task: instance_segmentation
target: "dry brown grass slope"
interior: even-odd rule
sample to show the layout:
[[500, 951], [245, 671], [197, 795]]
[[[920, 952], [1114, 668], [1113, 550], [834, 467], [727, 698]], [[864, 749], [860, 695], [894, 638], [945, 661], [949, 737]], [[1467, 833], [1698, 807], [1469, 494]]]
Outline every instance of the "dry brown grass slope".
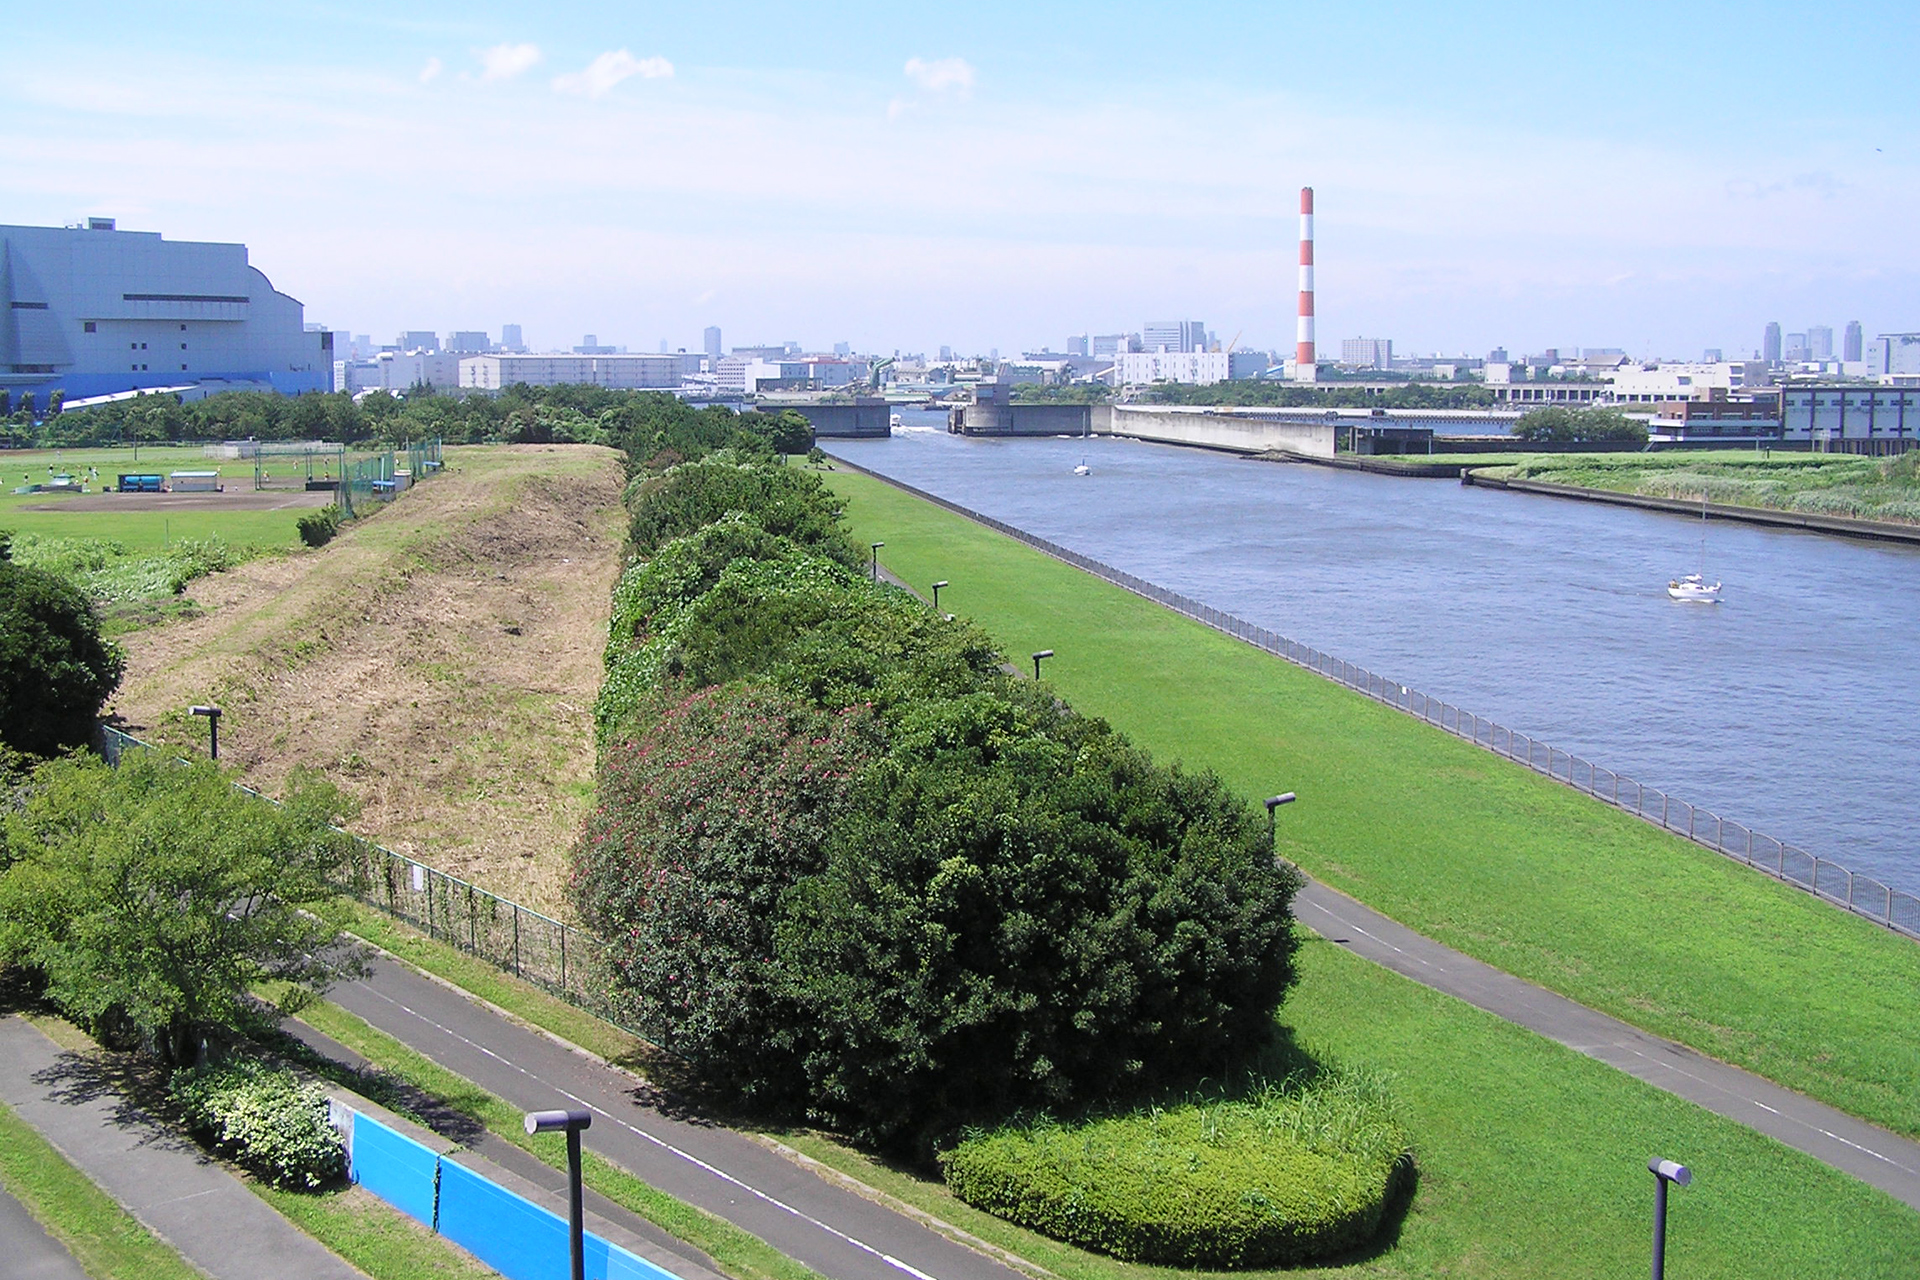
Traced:
[[128, 674], [113, 704], [129, 732], [151, 740], [205, 749], [205, 723], [186, 718], [190, 703], [221, 704], [221, 754], [253, 785], [273, 793], [295, 765], [318, 767], [364, 804], [354, 828], [396, 849], [530, 905], [557, 908], [568, 848], [592, 792], [592, 719], [612, 587], [620, 568], [624, 534], [619, 456], [611, 450], [584, 446], [503, 446], [447, 450], [448, 469], [319, 550], [259, 561], [196, 583], [191, 592], [206, 614], [130, 636]]

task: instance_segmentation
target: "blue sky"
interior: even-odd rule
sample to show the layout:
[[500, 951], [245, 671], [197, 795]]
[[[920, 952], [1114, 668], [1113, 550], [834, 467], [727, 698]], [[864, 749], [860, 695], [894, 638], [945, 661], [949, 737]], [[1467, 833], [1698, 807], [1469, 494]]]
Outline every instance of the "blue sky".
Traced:
[[1920, 329], [1920, 6], [1621, 5], [1545, 12], [1534, 6], [1057, 5], [518, 5], [421, 0], [400, 7], [337, 3], [33, 6], [11, 16], [0, 88], [0, 221], [47, 225], [102, 213], [173, 238], [235, 240], [318, 321], [387, 338], [400, 328], [488, 328], [518, 320], [537, 344], [573, 343], [583, 331], [639, 349], [697, 345], [703, 325], [720, 323], [729, 341], [1011, 351], [1184, 315], [1253, 346], [1291, 343], [1296, 189], [1317, 188], [1320, 340], [1384, 335], [1406, 350], [1621, 346], [1637, 354], [1752, 350], [1766, 321]]

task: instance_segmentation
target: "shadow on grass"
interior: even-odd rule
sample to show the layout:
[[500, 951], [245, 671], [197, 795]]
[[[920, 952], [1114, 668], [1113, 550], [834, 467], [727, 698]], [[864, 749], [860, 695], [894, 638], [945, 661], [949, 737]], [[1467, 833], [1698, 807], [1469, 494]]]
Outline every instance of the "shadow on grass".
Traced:
[[456, 1104], [377, 1067], [357, 1053], [305, 1023], [289, 1019], [275, 1027], [259, 1028], [253, 1039], [268, 1052], [313, 1075], [354, 1092], [430, 1130], [449, 1141], [471, 1148], [489, 1132], [482, 1119], [459, 1108]]

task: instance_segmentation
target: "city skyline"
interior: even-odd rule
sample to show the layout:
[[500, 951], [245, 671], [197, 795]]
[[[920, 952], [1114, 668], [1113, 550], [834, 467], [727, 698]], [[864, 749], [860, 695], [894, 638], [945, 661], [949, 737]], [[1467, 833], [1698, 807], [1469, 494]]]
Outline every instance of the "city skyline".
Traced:
[[634, 348], [700, 346], [707, 324], [748, 340], [850, 341], [858, 349], [1037, 349], [1138, 316], [1204, 314], [1224, 340], [1281, 351], [1292, 345], [1295, 191], [1311, 184], [1319, 194], [1319, 308], [1323, 335], [1387, 333], [1405, 352], [1614, 344], [1634, 354], [1752, 353], [1769, 319], [1825, 315], [1875, 332], [1911, 330], [1920, 252], [1900, 233], [1920, 188], [1912, 140], [1883, 121], [1912, 118], [1915, 90], [1889, 67], [1867, 63], [1809, 108], [1756, 71], [1785, 43], [1810, 59], [1915, 35], [1916, 17], [1889, 5], [1853, 5], [1810, 24], [1782, 6], [1683, 13], [1632, 4], [1607, 24], [1501, 4], [1365, 24], [1333, 15], [1229, 5], [1198, 15], [1061, 5], [1040, 13], [989, 4], [962, 29], [931, 10], [854, 5], [825, 25], [782, 21], [780, 9], [747, 4], [720, 25], [689, 11], [635, 17], [591, 3], [524, 9], [423, 2], [400, 18], [365, 5], [267, 12], [214, 3], [163, 14], [113, 2], [85, 13], [37, 9], [14, 20], [15, 71], [1, 90], [4, 222], [58, 225], [96, 214], [176, 239], [236, 241], [317, 320], [346, 331], [449, 330], [510, 314], [543, 339], [589, 330]]

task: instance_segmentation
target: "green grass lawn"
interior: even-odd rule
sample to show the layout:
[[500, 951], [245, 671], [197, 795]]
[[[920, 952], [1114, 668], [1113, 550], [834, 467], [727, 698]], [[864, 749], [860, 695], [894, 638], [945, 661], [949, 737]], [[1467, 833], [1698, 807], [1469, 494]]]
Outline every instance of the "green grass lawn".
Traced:
[[184, 510], [172, 511], [67, 511], [58, 509], [69, 495], [49, 494], [16, 495], [12, 490], [27, 482], [44, 483], [49, 469], [78, 477], [97, 466], [102, 484], [114, 484], [121, 472], [166, 473], [176, 470], [219, 469], [228, 488], [253, 488], [253, 463], [246, 460], [208, 460], [197, 446], [140, 448], [137, 463], [132, 448], [99, 448], [0, 452], [0, 528], [67, 538], [94, 538], [120, 542], [131, 552], [152, 551], [180, 539], [217, 537], [231, 544], [272, 548], [298, 545], [295, 523], [303, 511]]
[[1909, 460], [1809, 453], [1729, 450], [1597, 455], [1538, 455], [1488, 460], [1488, 474], [1496, 478], [1530, 480], [1655, 497], [1697, 501], [1703, 496], [1718, 504], [1798, 511], [1843, 517], [1920, 522], [1920, 471]]
[[56, 1240], [62, 1241], [93, 1280], [195, 1280], [201, 1274], [131, 1216], [10, 1109], [0, 1103], [0, 1185], [20, 1201]]
[[491, 1280], [499, 1274], [463, 1250], [394, 1207], [358, 1187], [339, 1187], [316, 1193], [285, 1190], [249, 1180], [248, 1187], [282, 1215], [374, 1280]]
[[1920, 1128], [1920, 946], [1476, 748], [871, 478], [842, 472], [828, 478], [849, 500], [848, 516], [860, 541], [884, 540], [883, 564], [912, 584], [948, 578], [942, 606], [977, 620], [1015, 656], [1051, 647], [1047, 677], [1080, 712], [1102, 716], [1160, 755], [1213, 769], [1249, 798], [1294, 789], [1302, 799], [1280, 813], [1281, 850], [1313, 875], [1446, 944], [1648, 1030], [1746, 1068], [1911, 1136]]
[[[1565, 1278], [1642, 1276], [1647, 1270], [1653, 1183], [1645, 1162], [1656, 1155], [1683, 1160], [1697, 1181], [1671, 1199], [1669, 1263], [1673, 1276], [1739, 1278], [1769, 1275], [1859, 1280], [1913, 1276], [1920, 1251], [1920, 1216], [1874, 1189], [1743, 1127], [1316, 939], [1302, 947], [1302, 980], [1280, 1014], [1301, 1047], [1320, 1059], [1386, 1071], [1416, 1149], [1420, 1182], [1396, 1241], [1372, 1256], [1293, 1272], [1231, 1273], [1256, 1276]], [[957, 1201], [935, 1178], [883, 1165], [820, 1134], [785, 1135], [794, 1148], [1069, 1280], [1164, 1280], [1188, 1272], [1122, 1263], [1015, 1227]]]

